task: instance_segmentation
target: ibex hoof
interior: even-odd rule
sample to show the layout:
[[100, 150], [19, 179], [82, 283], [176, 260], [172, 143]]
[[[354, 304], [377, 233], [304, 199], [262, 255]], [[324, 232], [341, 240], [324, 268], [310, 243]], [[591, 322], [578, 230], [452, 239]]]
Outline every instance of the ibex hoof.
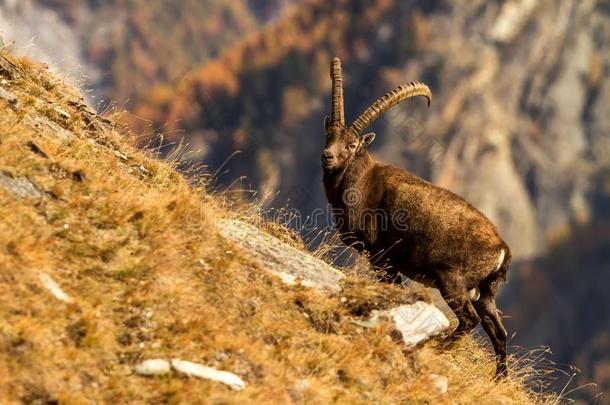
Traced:
[[497, 366], [495, 378], [497, 380], [503, 380], [508, 377], [508, 371], [506, 363], [499, 363]]

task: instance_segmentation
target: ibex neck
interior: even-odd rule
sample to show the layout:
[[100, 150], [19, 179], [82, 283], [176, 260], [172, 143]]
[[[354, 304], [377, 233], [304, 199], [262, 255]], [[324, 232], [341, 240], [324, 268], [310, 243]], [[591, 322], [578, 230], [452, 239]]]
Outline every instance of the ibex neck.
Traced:
[[374, 160], [366, 150], [360, 155], [355, 157], [350, 164], [340, 171], [324, 171], [323, 179], [326, 195], [329, 202], [334, 208], [338, 208], [342, 207], [343, 201], [342, 199], [344, 191], [352, 187], [357, 187], [358, 182], [368, 171], [374, 164]]

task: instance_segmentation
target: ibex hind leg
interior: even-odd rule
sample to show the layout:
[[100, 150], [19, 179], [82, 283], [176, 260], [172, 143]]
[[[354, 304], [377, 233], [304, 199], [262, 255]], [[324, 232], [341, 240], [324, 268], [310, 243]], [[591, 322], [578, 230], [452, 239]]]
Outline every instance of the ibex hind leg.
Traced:
[[463, 278], [459, 272], [455, 271], [444, 271], [437, 275], [437, 285], [441, 294], [458, 319], [459, 323], [457, 328], [448, 339], [448, 344], [456, 340], [460, 337], [466, 334], [476, 327], [479, 323], [480, 319], [472, 303]]
[[507, 332], [503, 325], [495, 303], [495, 298], [500, 279], [500, 275], [496, 273], [484, 280], [479, 287], [481, 296], [479, 300], [473, 304], [481, 320], [483, 328], [488, 335], [495, 351], [497, 364], [496, 373], [496, 378], [502, 378], [506, 377], [508, 373], [507, 364]]

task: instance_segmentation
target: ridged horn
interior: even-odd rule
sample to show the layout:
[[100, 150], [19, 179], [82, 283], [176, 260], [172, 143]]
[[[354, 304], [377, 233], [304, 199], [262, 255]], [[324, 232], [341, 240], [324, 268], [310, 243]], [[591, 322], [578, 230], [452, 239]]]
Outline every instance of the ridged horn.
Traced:
[[338, 124], [343, 128], [345, 125], [344, 102], [343, 89], [342, 76], [341, 61], [338, 57], [334, 57], [331, 63], [331, 71], [330, 71], [332, 86], [332, 105], [331, 120], [332, 124]]
[[386, 112], [394, 106], [410, 98], [421, 96], [426, 97], [428, 101], [428, 106], [430, 106], [432, 95], [430, 90], [427, 85], [419, 82], [412, 82], [409, 84], [399, 86], [379, 99], [362, 113], [351, 125], [348, 129], [358, 136], [369, 126], [379, 118]]

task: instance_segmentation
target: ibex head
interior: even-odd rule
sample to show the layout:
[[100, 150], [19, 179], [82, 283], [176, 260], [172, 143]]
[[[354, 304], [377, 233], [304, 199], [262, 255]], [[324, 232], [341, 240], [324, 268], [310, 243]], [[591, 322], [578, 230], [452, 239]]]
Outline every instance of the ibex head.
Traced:
[[415, 82], [400, 86], [386, 94], [367, 109], [349, 126], [345, 126], [344, 106], [341, 61], [336, 56], [331, 62], [332, 100], [332, 107], [331, 118], [326, 117], [324, 125], [325, 135], [325, 147], [321, 158], [324, 171], [336, 171], [345, 169], [355, 158], [365, 152], [367, 147], [375, 139], [375, 133], [362, 134], [364, 130], [391, 108], [397, 104], [412, 97], [423, 96], [427, 98], [430, 106], [431, 98], [431, 92], [425, 84]]

